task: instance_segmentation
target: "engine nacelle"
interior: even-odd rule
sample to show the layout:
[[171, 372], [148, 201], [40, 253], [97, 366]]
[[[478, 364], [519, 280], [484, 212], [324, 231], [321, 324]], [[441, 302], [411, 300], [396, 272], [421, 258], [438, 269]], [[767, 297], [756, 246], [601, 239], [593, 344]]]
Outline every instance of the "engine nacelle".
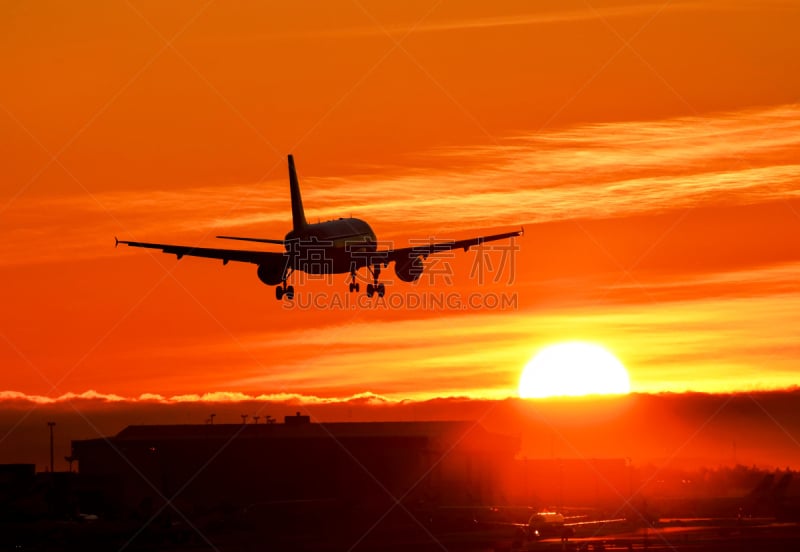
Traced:
[[423, 272], [423, 260], [421, 256], [417, 256], [404, 260], [395, 262], [394, 270], [399, 279], [405, 282], [413, 282], [419, 279]]
[[257, 275], [260, 281], [270, 286], [282, 283], [284, 276], [284, 267], [276, 264], [271, 265], [259, 265], [257, 271]]

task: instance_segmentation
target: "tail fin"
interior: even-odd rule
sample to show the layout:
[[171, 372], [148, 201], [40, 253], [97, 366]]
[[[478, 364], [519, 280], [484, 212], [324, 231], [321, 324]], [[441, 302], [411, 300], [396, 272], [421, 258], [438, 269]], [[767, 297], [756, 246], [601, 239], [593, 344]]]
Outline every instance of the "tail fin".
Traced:
[[306, 226], [307, 222], [305, 216], [299, 186], [299, 184], [295, 168], [294, 160], [292, 155], [288, 155], [288, 160], [291, 200], [293, 224], [293, 229], [296, 231]]

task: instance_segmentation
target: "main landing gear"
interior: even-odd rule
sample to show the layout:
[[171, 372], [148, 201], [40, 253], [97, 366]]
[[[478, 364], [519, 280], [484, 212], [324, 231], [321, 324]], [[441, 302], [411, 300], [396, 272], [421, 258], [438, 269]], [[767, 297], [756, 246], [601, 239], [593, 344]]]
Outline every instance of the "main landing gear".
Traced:
[[372, 269], [370, 270], [373, 276], [374, 284], [372, 283], [367, 285], [367, 296], [371, 298], [376, 292], [379, 297], [383, 297], [385, 293], [385, 287], [383, 283], [379, 283], [380, 268], [380, 264], [374, 264]]
[[[368, 265], [366, 270], [369, 270], [373, 276], [374, 283], [368, 284], [366, 290], [367, 296], [371, 298], [375, 294], [377, 293], [379, 297], [383, 297], [385, 293], [385, 288], [384, 284], [377, 282], [380, 274], [380, 264], [375, 264], [371, 269]], [[350, 276], [349, 290], [351, 293], [360, 291], [360, 285], [356, 280], [356, 271], [351, 269]]]
[[288, 273], [285, 279], [283, 279], [282, 284], [278, 286], [276, 286], [275, 291], [276, 295], [276, 299], [280, 301], [285, 297], [289, 300], [292, 300], [294, 297], [294, 287], [290, 285], [288, 287], [287, 284]]

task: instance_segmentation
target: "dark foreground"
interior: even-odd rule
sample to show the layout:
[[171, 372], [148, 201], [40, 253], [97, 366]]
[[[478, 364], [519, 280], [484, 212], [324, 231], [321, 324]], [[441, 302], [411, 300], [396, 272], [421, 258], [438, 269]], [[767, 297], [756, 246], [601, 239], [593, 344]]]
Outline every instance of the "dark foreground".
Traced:
[[422, 526], [399, 528], [328, 527], [323, 532], [319, 526], [295, 526], [291, 532], [269, 525], [229, 519], [191, 525], [175, 522], [165, 525], [147, 525], [97, 520], [77, 522], [0, 523], [0, 551], [49, 550], [95, 550], [166, 551], [183, 552], [205, 550], [246, 552], [285, 551], [329, 552], [336, 551], [456, 551], [460, 552], [519, 551], [645, 550], [678, 552], [687, 551], [795, 551], [800, 549], [800, 524], [774, 522], [767, 520], [746, 523], [724, 520], [708, 520], [643, 528], [624, 527], [603, 530], [602, 534], [580, 535], [563, 540], [559, 538], [528, 539], [519, 531], [498, 530], [484, 527], [443, 530]]
[[549, 539], [535, 543], [528, 543], [522, 546], [521, 550], [642, 550], [679, 552], [684, 551], [795, 551], [800, 549], [800, 525], [793, 523], [768, 523], [738, 527], [723, 520], [717, 523], [713, 522], [699, 526], [641, 528], [635, 531], [591, 537], [570, 539], [566, 542], [555, 539]]

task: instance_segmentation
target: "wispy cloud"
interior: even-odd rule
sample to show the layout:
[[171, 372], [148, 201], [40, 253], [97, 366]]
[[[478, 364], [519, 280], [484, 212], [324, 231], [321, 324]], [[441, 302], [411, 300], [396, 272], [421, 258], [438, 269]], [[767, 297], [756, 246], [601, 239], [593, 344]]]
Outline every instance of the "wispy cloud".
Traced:
[[[418, 400], [441, 396], [465, 396], [475, 398], [501, 398], [515, 395], [520, 371], [541, 346], [567, 340], [583, 340], [603, 344], [619, 356], [630, 372], [635, 392], [684, 391], [720, 392], [789, 387], [796, 384], [795, 358], [800, 352], [800, 330], [795, 321], [800, 295], [795, 291], [761, 296], [717, 297], [622, 305], [597, 305], [496, 314], [457, 314], [406, 320], [367, 320], [355, 323], [322, 325], [312, 331], [289, 334], [278, 330], [241, 335], [235, 343], [223, 338], [200, 346], [175, 344], [168, 353], [185, 359], [224, 364], [228, 370], [203, 386], [231, 389], [237, 394], [259, 395], [252, 390], [290, 389], [300, 394], [349, 397], [358, 391], [370, 391], [390, 400]], [[791, 278], [791, 268], [772, 270], [770, 280]], [[170, 365], [169, 359], [151, 350], [151, 361]], [[750, 276], [743, 273], [738, 276], [718, 276], [739, 281]], [[752, 278], [763, 278], [759, 271]]]
[[[441, 33], [459, 31], [476, 31], [509, 27], [549, 25], [590, 21], [600, 18], [609, 19], [649, 15], [662, 10], [677, 12], [710, 8], [707, 3], [691, 2], [671, 2], [666, 6], [656, 3], [646, 3], [623, 6], [607, 6], [592, 8], [565, 10], [549, 10], [541, 9], [537, 12], [512, 14], [496, 16], [479, 16], [468, 18], [455, 18], [447, 20], [434, 20], [415, 25], [399, 24], [387, 24], [380, 27], [374, 25], [359, 27], [313, 31], [301, 34], [277, 35], [283, 38], [306, 38], [310, 37], [333, 38], [360, 38], [390, 35], [400, 37], [410, 33], [416, 34], [425, 33]], [[270, 38], [275, 39], [276, 35], [272, 34]]]
[[[498, 145], [439, 150], [430, 156], [430, 168], [407, 169], [404, 174], [362, 174], [347, 178], [302, 178], [304, 199], [309, 218], [327, 219], [351, 215], [370, 220], [381, 238], [419, 237], [419, 233], [459, 232], [481, 226], [530, 224], [571, 219], [615, 218], [709, 205], [742, 205], [800, 197], [800, 104], [674, 119], [584, 125], [537, 134], [512, 137]], [[252, 184], [217, 188], [201, 188], [145, 194], [132, 190], [96, 194], [97, 202], [81, 197], [20, 198], [0, 223], [5, 238], [0, 246], [0, 264], [14, 264], [119, 255], [109, 246], [115, 233], [128, 238], [197, 244], [200, 237], [222, 231], [281, 237], [288, 227], [289, 194], [254, 194]], [[259, 189], [286, 190], [285, 181], [258, 185]]]

